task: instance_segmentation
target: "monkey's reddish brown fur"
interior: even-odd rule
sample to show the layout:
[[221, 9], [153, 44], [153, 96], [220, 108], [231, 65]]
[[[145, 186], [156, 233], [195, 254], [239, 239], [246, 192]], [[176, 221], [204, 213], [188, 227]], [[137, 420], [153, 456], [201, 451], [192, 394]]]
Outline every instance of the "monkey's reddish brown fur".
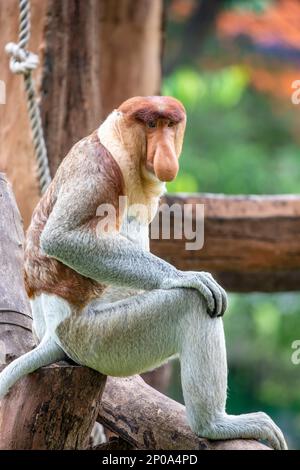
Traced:
[[118, 109], [130, 118], [140, 121], [147, 124], [158, 119], [167, 119], [171, 121], [175, 124], [181, 122], [185, 117], [185, 109], [181, 103], [173, 98], [164, 97], [164, 106], [158, 105], [153, 99], [153, 97], [136, 97], [124, 102]]
[[[88, 157], [99, 172], [99, 193], [95, 194], [89, 205], [89, 211], [83, 216], [87, 219], [78, 222], [86, 223], [89, 228], [95, 229], [99, 219], [96, 215], [97, 207], [104, 202], [113, 204], [118, 212], [118, 197], [124, 194], [124, 186], [122, 174], [119, 167], [110, 154], [100, 142], [96, 132], [77, 143], [63, 161], [57, 172], [56, 176], [35, 210], [27, 234], [25, 250], [25, 285], [28, 296], [32, 298], [41, 293], [45, 292], [58, 295], [74, 305], [81, 308], [92, 300], [99, 297], [104, 290], [105, 286], [85, 277], [58, 261], [43, 254], [40, 248], [40, 237], [50, 214], [55, 204], [61, 185], [73, 177], [77, 173], [79, 177], [83, 168], [88, 168], [88, 162], [82, 160]], [[103, 202], [103, 194], [107, 196]], [[83, 146], [85, 151], [81, 152]]]

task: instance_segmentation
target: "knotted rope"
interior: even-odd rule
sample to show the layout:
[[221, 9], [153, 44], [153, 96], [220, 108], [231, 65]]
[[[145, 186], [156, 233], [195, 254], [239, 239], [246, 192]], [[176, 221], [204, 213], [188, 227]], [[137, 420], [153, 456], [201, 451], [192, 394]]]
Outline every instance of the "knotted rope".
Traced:
[[27, 107], [30, 120], [37, 163], [37, 170], [41, 192], [44, 193], [51, 181], [49, 166], [40, 112], [35, 95], [34, 81], [32, 77], [32, 71], [37, 68], [39, 61], [37, 55], [27, 50], [27, 47], [30, 36], [30, 4], [29, 0], [19, 0], [19, 7], [20, 11], [19, 20], [19, 43], [8, 43], [5, 48], [6, 53], [10, 56], [10, 69], [13, 74], [23, 74], [27, 99]]

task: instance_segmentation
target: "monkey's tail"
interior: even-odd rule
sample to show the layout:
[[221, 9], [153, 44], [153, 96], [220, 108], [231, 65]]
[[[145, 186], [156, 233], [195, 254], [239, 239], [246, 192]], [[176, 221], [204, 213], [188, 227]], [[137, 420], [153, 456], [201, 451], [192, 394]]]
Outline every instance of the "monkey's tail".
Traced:
[[19, 379], [43, 366], [51, 364], [66, 357], [66, 355], [62, 349], [55, 343], [53, 339], [49, 337], [44, 337], [40, 344], [33, 350], [21, 356], [9, 364], [0, 374], [0, 398], [4, 397], [9, 390]]

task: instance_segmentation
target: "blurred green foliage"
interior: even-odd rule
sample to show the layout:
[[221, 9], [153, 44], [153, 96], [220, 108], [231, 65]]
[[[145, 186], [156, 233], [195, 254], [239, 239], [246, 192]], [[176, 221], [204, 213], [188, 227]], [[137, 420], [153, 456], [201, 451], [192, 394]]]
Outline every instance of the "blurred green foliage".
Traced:
[[[213, 192], [229, 194], [298, 193], [300, 189], [299, 147], [292, 132], [294, 125], [294, 110], [291, 105], [284, 107], [258, 92], [251, 87], [248, 68], [238, 64], [212, 71], [200, 71], [195, 68], [180, 68], [164, 79], [163, 94], [174, 96], [181, 100], [187, 109], [188, 121], [184, 148], [181, 160], [181, 170], [176, 181], [167, 185], [170, 192]], [[300, 449], [300, 367], [291, 363], [291, 343], [296, 339], [300, 339], [300, 294], [272, 294], [230, 295], [230, 308], [225, 316], [225, 325], [229, 363], [229, 386], [228, 411], [234, 414], [260, 410], [266, 411], [280, 424], [287, 436], [291, 447]], [[182, 401], [178, 362], [169, 395]]]
[[182, 168], [177, 181], [168, 184], [168, 191], [184, 191], [221, 192], [229, 194], [250, 193], [255, 194], [300, 193], [300, 168], [299, 161], [300, 149], [293, 137], [294, 121], [294, 110], [291, 104], [289, 107], [276, 106], [265, 96], [258, 93], [250, 87], [249, 72], [244, 65], [235, 65], [213, 72], [199, 72], [191, 68], [178, 69], [169, 77], [165, 78], [163, 86], [163, 94], [174, 96], [181, 100], [187, 108], [188, 120], [185, 142], [182, 157]]
[[290, 445], [295, 448], [299, 448], [300, 422], [300, 367], [293, 364], [291, 360], [292, 350], [291, 345], [294, 340], [300, 338], [300, 294], [280, 293], [282, 294], [259, 294], [243, 295], [231, 294], [230, 299], [230, 306], [226, 315], [225, 324], [230, 368], [228, 410], [233, 413], [239, 413], [261, 409], [268, 412], [281, 425], [288, 437]]

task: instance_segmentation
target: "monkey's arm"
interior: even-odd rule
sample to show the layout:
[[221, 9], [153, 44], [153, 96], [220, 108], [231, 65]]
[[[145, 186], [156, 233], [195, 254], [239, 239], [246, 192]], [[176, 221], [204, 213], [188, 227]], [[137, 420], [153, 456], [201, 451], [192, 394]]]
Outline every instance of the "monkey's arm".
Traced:
[[207, 302], [209, 314], [213, 316], [222, 315], [226, 308], [226, 294], [208, 273], [181, 272], [173, 266], [136, 245], [118, 233], [110, 234], [96, 234], [95, 225], [97, 221], [94, 215], [100, 202], [94, 207], [94, 194], [99, 191], [96, 179], [89, 182], [85, 188], [81, 188], [82, 183], [69, 185], [61, 189], [58, 199], [50, 216], [41, 237], [41, 247], [46, 254], [57, 259], [82, 275], [102, 283], [120, 285], [145, 290], [160, 289], [167, 289], [177, 287], [184, 287], [195, 288], [203, 295]]

